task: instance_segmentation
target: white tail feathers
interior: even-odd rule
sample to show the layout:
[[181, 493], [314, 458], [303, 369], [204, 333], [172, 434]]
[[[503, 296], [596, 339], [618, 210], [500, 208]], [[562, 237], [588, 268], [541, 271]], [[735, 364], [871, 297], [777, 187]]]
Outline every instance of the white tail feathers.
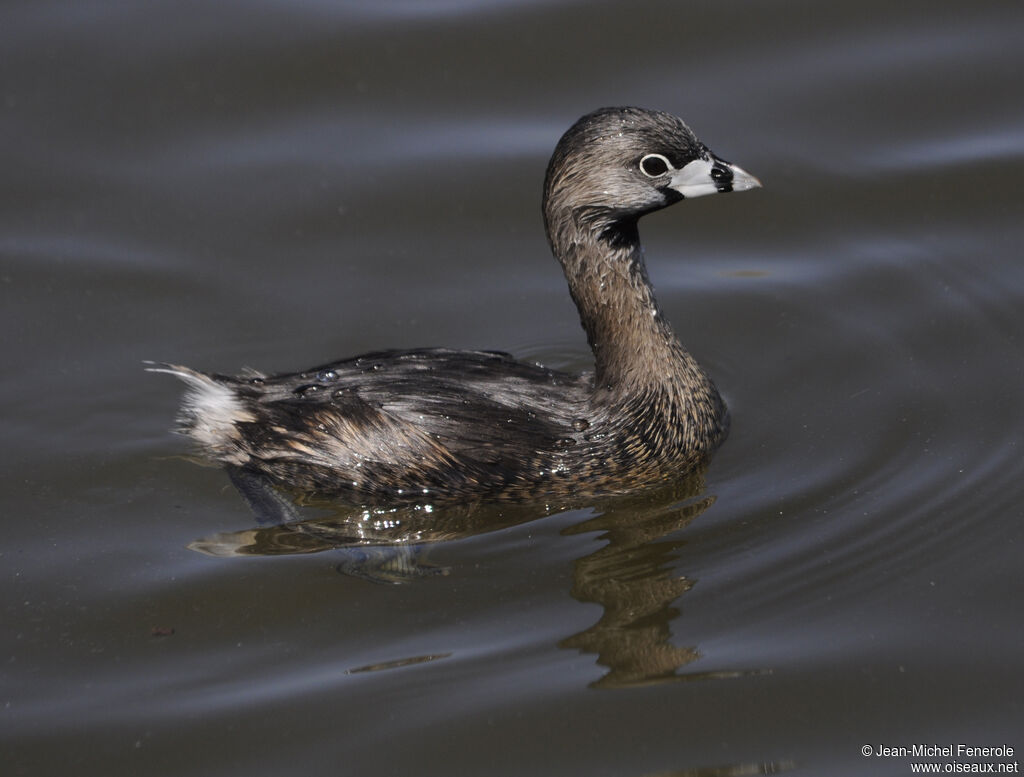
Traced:
[[242, 464], [248, 457], [234, 445], [241, 438], [235, 423], [255, 421], [255, 417], [243, 404], [232, 388], [212, 377], [183, 366], [165, 363], [147, 362], [146, 371], [171, 374], [182, 380], [187, 386], [178, 417], [179, 428], [215, 458], [224, 462]]

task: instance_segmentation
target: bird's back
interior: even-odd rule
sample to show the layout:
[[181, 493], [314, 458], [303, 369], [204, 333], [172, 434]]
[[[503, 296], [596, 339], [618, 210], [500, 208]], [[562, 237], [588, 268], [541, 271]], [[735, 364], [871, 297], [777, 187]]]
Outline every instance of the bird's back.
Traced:
[[590, 380], [518, 361], [506, 353], [439, 349], [374, 352], [294, 374], [240, 377], [210, 376], [167, 364], [157, 368], [181, 376], [191, 386], [180, 417], [180, 428], [197, 442], [205, 454], [225, 464], [256, 470], [294, 489], [381, 502], [464, 499], [468, 496], [493, 496], [541, 481], [591, 425], [587, 418]]

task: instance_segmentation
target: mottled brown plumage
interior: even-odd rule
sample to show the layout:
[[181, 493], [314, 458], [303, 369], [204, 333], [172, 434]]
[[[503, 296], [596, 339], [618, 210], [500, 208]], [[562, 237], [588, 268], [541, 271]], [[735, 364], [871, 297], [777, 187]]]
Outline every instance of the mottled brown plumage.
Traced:
[[634, 108], [613, 108], [586, 115], [563, 135], [548, 166], [544, 190], [544, 218], [551, 249], [562, 265], [595, 358], [595, 373], [576, 376], [520, 362], [503, 353], [427, 349], [373, 353], [295, 374], [239, 377], [208, 375], [175, 365], [154, 365], [151, 369], [174, 373], [190, 385], [178, 420], [205, 456], [228, 467], [252, 503], [255, 484], [271, 483], [304, 492], [338, 496], [357, 504], [441, 503], [471, 499], [529, 499], [552, 495], [619, 493], [681, 477], [707, 458], [726, 433], [726, 409], [711, 380], [679, 342], [659, 310], [646, 274], [637, 231], [637, 218], [686, 197], [757, 187], [757, 179], [715, 157], [680, 120], [667, 114]]

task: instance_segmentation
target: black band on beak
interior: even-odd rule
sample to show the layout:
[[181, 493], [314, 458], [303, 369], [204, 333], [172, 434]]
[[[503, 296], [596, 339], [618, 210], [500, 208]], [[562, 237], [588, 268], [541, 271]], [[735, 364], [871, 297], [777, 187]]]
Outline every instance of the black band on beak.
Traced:
[[710, 171], [710, 175], [719, 193], [726, 193], [733, 191], [733, 183], [734, 175], [732, 169], [722, 160], [715, 158], [714, 162]]

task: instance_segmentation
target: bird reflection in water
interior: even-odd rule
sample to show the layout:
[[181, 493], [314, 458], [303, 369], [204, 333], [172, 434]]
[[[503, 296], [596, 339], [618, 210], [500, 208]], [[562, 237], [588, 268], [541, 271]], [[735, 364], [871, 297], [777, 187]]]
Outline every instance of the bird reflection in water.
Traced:
[[[601, 513], [562, 530], [563, 537], [599, 532], [602, 546], [574, 562], [572, 595], [577, 601], [600, 604], [604, 613], [595, 625], [560, 642], [561, 647], [597, 655], [597, 662], [609, 670], [590, 685], [601, 689], [710, 678], [736, 677], [748, 671], [684, 672], [680, 671], [701, 656], [695, 647], [680, 647], [672, 644], [670, 625], [681, 613], [674, 603], [695, 584], [673, 568], [677, 550], [687, 542], [679, 533], [714, 503], [714, 496], [703, 495], [703, 477], [699, 472], [669, 487], [643, 494], [611, 498], [599, 506]], [[272, 556], [337, 551], [343, 556], [336, 569], [343, 574], [379, 583], [407, 583], [420, 578], [450, 574], [450, 569], [429, 563], [430, 546], [516, 525], [583, 505], [467, 505], [438, 507], [420, 506], [383, 510], [354, 510], [293, 494], [299, 505], [333, 511], [320, 517], [216, 535], [191, 543], [190, 548], [214, 556]]]
[[688, 483], [690, 493], [662, 507], [618, 506], [563, 531], [566, 536], [599, 531], [606, 545], [575, 562], [572, 594], [578, 601], [598, 603], [604, 609], [599, 621], [588, 629], [561, 641], [560, 646], [598, 655], [598, 663], [610, 670], [590, 686], [601, 688], [627, 687], [674, 681], [737, 676], [742, 672], [679, 673], [681, 669], [701, 656], [695, 647], [678, 647], [671, 642], [670, 624], [681, 613], [674, 603], [694, 585], [694, 581], [674, 573], [675, 552], [687, 542], [677, 534], [713, 504], [714, 496], [700, 496], [701, 479], [695, 478]]

